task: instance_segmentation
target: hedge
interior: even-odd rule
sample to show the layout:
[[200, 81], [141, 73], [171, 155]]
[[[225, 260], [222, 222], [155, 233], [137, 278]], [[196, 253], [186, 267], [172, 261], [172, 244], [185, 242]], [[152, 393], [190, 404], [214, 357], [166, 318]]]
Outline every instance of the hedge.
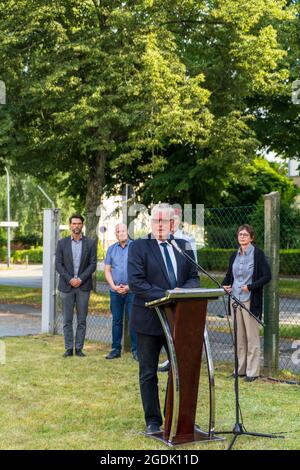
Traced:
[[[228, 265], [230, 255], [234, 252], [234, 249], [208, 248], [204, 248], [198, 251], [198, 261], [206, 270], [213, 271], [226, 272]], [[287, 249], [283, 250], [280, 250], [280, 274], [287, 275], [300, 275], [300, 249]], [[28, 263], [37, 263], [41, 264], [43, 259], [43, 248], [41, 247], [24, 250], [17, 250], [12, 252], [12, 263], [26, 263], [26, 256], [28, 256]], [[0, 247], [0, 260], [4, 262], [6, 261], [6, 247]]]
[[280, 274], [291, 275], [300, 275], [300, 249], [284, 249], [280, 250]]
[[[232, 249], [202, 248], [204, 249], [198, 250], [198, 260], [201, 265], [207, 270], [214, 271], [227, 272], [228, 264], [230, 256], [234, 251], [234, 249]], [[280, 274], [289, 275], [300, 275], [300, 249], [285, 249], [280, 251]]]
[[[33, 264], [41, 264], [43, 261], [43, 248], [41, 247], [36, 247], [38, 248], [33, 248], [22, 250], [13, 250], [11, 254], [11, 262], [14, 263], [19, 264], [26, 263], [26, 257], [28, 257], [28, 263]], [[4, 262], [6, 261], [7, 252], [5, 247], [0, 247], [0, 260]]]

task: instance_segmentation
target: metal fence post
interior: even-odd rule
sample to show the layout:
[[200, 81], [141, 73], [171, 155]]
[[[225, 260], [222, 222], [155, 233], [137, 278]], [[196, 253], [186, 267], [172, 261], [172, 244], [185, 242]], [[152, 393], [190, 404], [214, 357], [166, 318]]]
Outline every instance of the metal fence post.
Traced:
[[57, 239], [57, 228], [59, 225], [59, 210], [55, 209], [44, 209], [43, 240], [43, 271], [42, 294], [42, 332], [47, 333], [54, 334], [55, 322], [55, 305], [56, 285], [55, 278], [56, 280], [55, 271], [55, 254]]
[[264, 288], [264, 320], [265, 324], [264, 335], [264, 366], [268, 374], [278, 371], [279, 349], [279, 259], [280, 237], [280, 196], [278, 192], [273, 192], [264, 196], [265, 233], [265, 253], [270, 264], [272, 279], [270, 283]]

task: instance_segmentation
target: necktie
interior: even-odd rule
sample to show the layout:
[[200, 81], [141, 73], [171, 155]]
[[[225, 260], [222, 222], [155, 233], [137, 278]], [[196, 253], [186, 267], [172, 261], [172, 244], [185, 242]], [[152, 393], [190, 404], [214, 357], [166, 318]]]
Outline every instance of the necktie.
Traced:
[[166, 241], [160, 244], [163, 246], [167, 267], [169, 279], [170, 279], [171, 289], [173, 289], [177, 286], [177, 282], [173, 266], [168, 250]]

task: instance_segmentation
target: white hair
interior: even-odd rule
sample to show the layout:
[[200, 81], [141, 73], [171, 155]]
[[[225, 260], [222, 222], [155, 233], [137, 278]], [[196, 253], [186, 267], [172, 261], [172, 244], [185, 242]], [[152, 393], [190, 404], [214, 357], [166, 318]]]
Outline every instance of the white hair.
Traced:
[[169, 219], [172, 220], [174, 219], [175, 213], [173, 208], [170, 204], [166, 203], [160, 203], [153, 206], [151, 212], [151, 220], [157, 212], [169, 213]]

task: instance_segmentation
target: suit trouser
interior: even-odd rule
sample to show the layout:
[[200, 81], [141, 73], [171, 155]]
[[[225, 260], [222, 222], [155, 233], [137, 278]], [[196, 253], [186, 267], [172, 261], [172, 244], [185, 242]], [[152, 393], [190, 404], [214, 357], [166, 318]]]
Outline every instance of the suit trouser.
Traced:
[[76, 305], [77, 321], [77, 325], [75, 339], [75, 349], [82, 349], [84, 344], [86, 329], [86, 320], [88, 312], [88, 306], [90, 294], [90, 291], [84, 291], [78, 288], [73, 288], [69, 293], [61, 292], [60, 294], [62, 301], [63, 323], [63, 328], [65, 344], [65, 349], [73, 349], [74, 343], [73, 322], [74, 308]]
[[140, 389], [146, 424], [154, 423], [161, 426], [163, 421], [160, 408], [158, 386], [158, 380], [157, 371], [160, 352], [163, 346], [164, 346], [167, 351], [167, 344], [165, 336], [163, 335], [156, 336], [137, 333], [137, 350], [139, 361], [139, 373]]
[[[246, 375], [249, 377], [258, 377], [260, 373], [260, 347], [259, 324], [247, 311], [238, 306], [237, 311], [237, 341], [238, 363], [238, 375]], [[248, 309], [250, 309], [250, 301], [243, 302]], [[234, 315], [232, 305], [231, 307], [232, 314]]]
[[[132, 307], [133, 299], [134, 295], [130, 292], [124, 295], [119, 293], [110, 291], [110, 306], [112, 314], [112, 349], [115, 349], [121, 352], [122, 346], [121, 346], [123, 334], [123, 325], [124, 313], [127, 313], [128, 319], [128, 323], [130, 326], [130, 318]], [[136, 334], [134, 330], [130, 327], [131, 348], [132, 352], [136, 352], [137, 346]]]

